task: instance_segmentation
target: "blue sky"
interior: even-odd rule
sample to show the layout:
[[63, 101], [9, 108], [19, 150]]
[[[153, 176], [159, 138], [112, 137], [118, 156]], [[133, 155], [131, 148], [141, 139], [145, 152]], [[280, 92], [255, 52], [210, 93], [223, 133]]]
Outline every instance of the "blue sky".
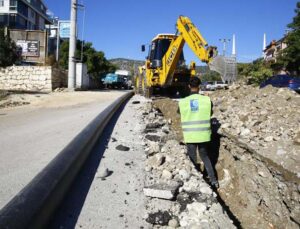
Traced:
[[[78, 3], [83, 3], [86, 7], [86, 14], [84, 40], [93, 42], [94, 47], [98, 50], [104, 51], [105, 55], [108, 59], [121, 57], [134, 59], [143, 60], [147, 54], [140, 51], [140, 45], [149, 43], [154, 36], [159, 33], [174, 33], [176, 21], [179, 15], [188, 16], [198, 28], [204, 37], [210, 45], [218, 46], [219, 52], [222, 52], [222, 45], [219, 38], [232, 38], [232, 34], [236, 34], [237, 55], [240, 62], [248, 62], [261, 56], [263, 40], [263, 33], [267, 33], [267, 44], [273, 39], [278, 39], [282, 37], [285, 32], [286, 25], [291, 22], [294, 15], [294, 10], [298, 0], [153, 0], [149, 1], [145, 0], [78, 0]], [[44, 0], [49, 9], [57, 16], [61, 19], [69, 19], [70, 15], [70, 4], [71, 0]], [[194, 54], [190, 51], [186, 45], [184, 50], [187, 63], [193, 59], [198, 65], [200, 62]], [[79, 26], [82, 27], [82, 14], [79, 14]], [[227, 53], [231, 51], [231, 43], [227, 49]]]

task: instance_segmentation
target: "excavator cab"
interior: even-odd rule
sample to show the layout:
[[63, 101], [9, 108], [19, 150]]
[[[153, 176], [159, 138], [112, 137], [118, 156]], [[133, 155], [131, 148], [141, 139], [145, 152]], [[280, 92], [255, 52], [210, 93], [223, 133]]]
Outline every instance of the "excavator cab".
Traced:
[[[171, 43], [177, 36], [175, 35], [158, 35], [157, 37], [153, 39], [151, 44], [149, 48], [148, 60], [150, 61], [150, 68], [152, 69], [161, 68], [162, 66], [162, 60], [169, 48]], [[182, 65], [185, 62], [183, 52], [181, 52], [178, 63], [178, 66]]]

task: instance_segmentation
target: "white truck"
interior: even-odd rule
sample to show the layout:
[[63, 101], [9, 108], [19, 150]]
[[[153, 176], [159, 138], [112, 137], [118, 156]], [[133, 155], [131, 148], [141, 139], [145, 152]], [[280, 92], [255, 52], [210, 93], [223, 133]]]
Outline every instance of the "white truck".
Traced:
[[130, 71], [124, 70], [116, 70], [115, 73], [116, 75], [121, 76], [125, 80], [127, 87], [126, 89], [132, 89], [133, 85], [132, 84], [132, 77], [130, 73]]

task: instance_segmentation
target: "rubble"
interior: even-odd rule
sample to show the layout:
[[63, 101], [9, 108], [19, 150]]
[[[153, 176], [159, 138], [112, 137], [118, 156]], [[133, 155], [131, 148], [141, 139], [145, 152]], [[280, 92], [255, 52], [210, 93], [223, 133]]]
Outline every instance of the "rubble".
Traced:
[[[300, 95], [288, 89], [268, 87], [261, 89], [253, 86], [243, 85], [232, 85], [229, 90], [213, 92], [211, 96], [214, 106], [213, 139], [210, 152], [214, 160], [220, 186], [217, 195], [230, 209], [225, 208], [230, 215], [232, 221], [229, 225], [247, 228], [299, 228], [300, 222], [300, 162]], [[180, 206], [178, 214], [180, 226], [186, 228], [198, 228], [201, 221], [201, 228], [217, 228], [220, 222], [216, 222], [227, 214], [219, 215], [225, 210], [216, 202], [215, 193], [204, 181], [202, 175], [197, 173], [187, 159], [185, 150], [180, 143], [182, 139], [180, 123], [180, 118], [177, 112], [178, 106], [176, 101], [168, 99], [161, 99], [153, 102], [153, 107], [157, 109], [164, 114], [164, 118], [169, 121], [161, 129], [170, 125], [170, 132], [166, 139], [172, 139], [161, 145], [160, 153], [165, 154], [165, 163], [156, 168], [151, 170], [152, 180], [161, 179], [160, 173], [165, 169], [172, 172], [174, 180], [178, 179], [183, 182], [176, 199]], [[182, 175], [181, 168], [190, 173], [190, 177], [185, 179]], [[193, 203], [205, 201], [206, 210]], [[216, 215], [213, 222], [209, 217]], [[226, 223], [220, 228], [230, 228], [230, 226], [226, 227]], [[152, 115], [153, 120], [157, 115]]]
[[[300, 147], [297, 146], [297, 135], [300, 130], [300, 95], [291, 90], [282, 88], [278, 89], [271, 86], [261, 89], [252, 86], [240, 85], [239, 88], [233, 87], [227, 91], [221, 91], [217, 92], [212, 95], [212, 100], [214, 104], [214, 116], [220, 121], [221, 125], [219, 133], [226, 136], [231, 135], [235, 136], [241, 141], [247, 144], [264, 157], [269, 158], [276, 163], [280, 165], [284, 161], [283, 168], [295, 174], [300, 171]], [[287, 152], [287, 156], [274, 153], [280, 148]]]
[[[145, 170], [146, 172], [145, 185], [143, 190], [145, 195], [150, 198], [145, 206], [148, 211], [148, 215], [146, 221], [152, 224], [154, 228], [180, 228], [199, 228], [195, 222], [204, 222], [208, 225], [216, 228], [220, 228], [226, 225], [230, 228], [235, 228], [235, 227], [225, 211], [215, 211], [210, 218], [202, 214], [199, 219], [199, 215], [192, 212], [206, 211], [208, 215], [212, 211], [213, 203], [223, 209], [216, 199], [216, 195], [198, 171], [194, 167], [187, 155], [186, 147], [178, 141], [175, 132], [169, 127], [170, 123], [174, 123], [175, 121], [166, 120], [161, 117], [161, 113], [149, 103], [143, 111], [144, 117], [142, 121], [145, 126], [144, 136], [142, 138], [146, 156]], [[156, 130], [156, 134], [149, 134], [149, 130]], [[220, 218], [219, 221], [214, 218]]]
[[163, 212], [159, 211], [154, 213], [149, 214], [148, 218], [146, 220], [147, 222], [152, 224], [155, 225], [159, 225], [164, 226], [168, 225], [169, 221], [173, 218], [172, 217], [169, 213], [170, 212], [165, 211]]

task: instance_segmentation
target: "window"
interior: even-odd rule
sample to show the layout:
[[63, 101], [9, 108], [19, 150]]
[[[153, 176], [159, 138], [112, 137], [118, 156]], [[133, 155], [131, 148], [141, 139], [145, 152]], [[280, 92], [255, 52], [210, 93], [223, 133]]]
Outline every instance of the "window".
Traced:
[[28, 9], [27, 5], [26, 5], [22, 2], [20, 1], [18, 4], [17, 9], [18, 7], [18, 12], [25, 16], [26, 17], [28, 17]]
[[17, 10], [17, 0], [10, 0], [10, 10]]
[[8, 22], [8, 15], [0, 15], [0, 26], [4, 26], [5, 25], [6, 26]]
[[0, 7], [4, 7], [4, 0], [0, 0]]

